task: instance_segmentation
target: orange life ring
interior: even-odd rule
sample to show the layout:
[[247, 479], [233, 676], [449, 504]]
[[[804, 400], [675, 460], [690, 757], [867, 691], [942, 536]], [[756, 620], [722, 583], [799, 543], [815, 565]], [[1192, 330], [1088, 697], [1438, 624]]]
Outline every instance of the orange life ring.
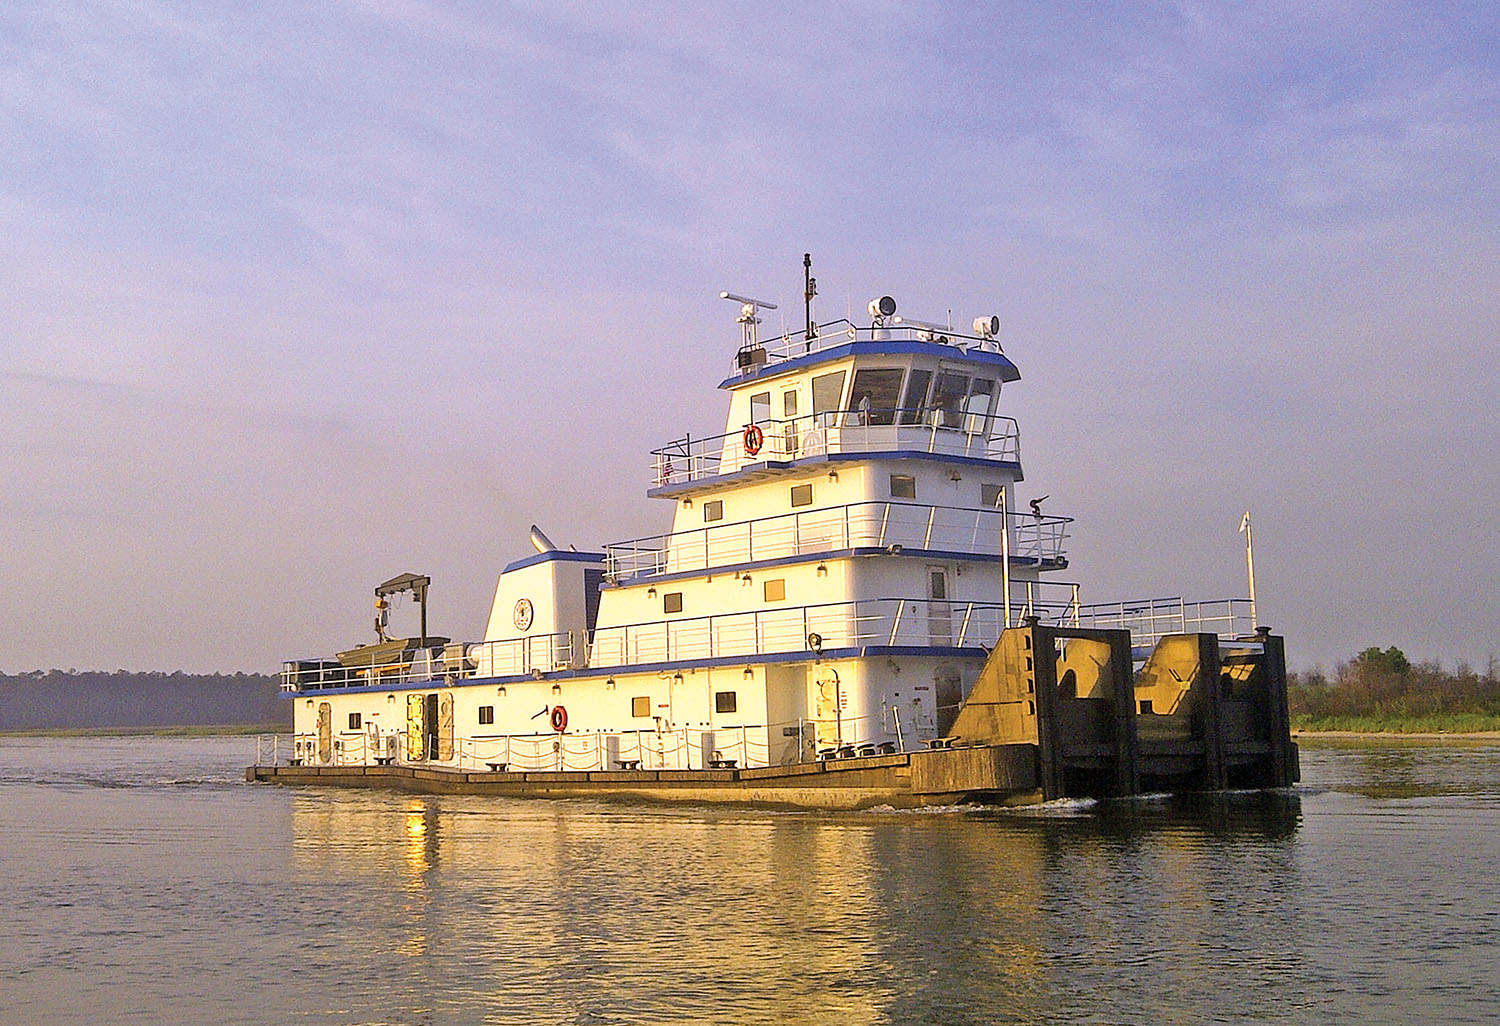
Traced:
[[762, 430], [758, 425], [752, 424], [746, 427], [743, 434], [743, 446], [747, 455], [756, 455], [762, 448], [764, 441], [764, 435]]
[[565, 707], [558, 705], [552, 708], [550, 714], [550, 723], [554, 731], [560, 733], [564, 732], [567, 726], [568, 720], [568, 716]]

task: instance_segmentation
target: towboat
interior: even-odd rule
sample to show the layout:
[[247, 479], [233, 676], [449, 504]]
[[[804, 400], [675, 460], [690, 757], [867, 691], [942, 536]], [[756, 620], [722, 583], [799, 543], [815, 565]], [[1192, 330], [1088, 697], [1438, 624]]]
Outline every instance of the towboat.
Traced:
[[[1255, 622], [1250, 600], [1087, 602], [1068, 574], [1072, 519], [1043, 509], [1046, 496], [1023, 498], [1021, 430], [1003, 402], [1021, 372], [1001, 346], [999, 318], [981, 315], [961, 325], [905, 319], [889, 295], [870, 301], [867, 320], [814, 322], [815, 282], [804, 259], [805, 328], [762, 339], [760, 314], [776, 305], [732, 293], [740, 339], [721, 386], [729, 400], [722, 431], [677, 437], [650, 452], [648, 493], [673, 509], [668, 531], [577, 552], [531, 528], [531, 550], [500, 570], [483, 638], [464, 643], [427, 635], [427, 577], [407, 572], [376, 587], [376, 641], [326, 657], [285, 662], [280, 685], [294, 709], [292, 738], [261, 738], [250, 780], [503, 795], [754, 802], [833, 808], [1122, 796], [1148, 791], [1283, 787], [1297, 780], [1297, 754], [1288, 731], [1283, 640]], [[410, 590], [422, 615], [415, 638], [387, 635], [389, 599]]]

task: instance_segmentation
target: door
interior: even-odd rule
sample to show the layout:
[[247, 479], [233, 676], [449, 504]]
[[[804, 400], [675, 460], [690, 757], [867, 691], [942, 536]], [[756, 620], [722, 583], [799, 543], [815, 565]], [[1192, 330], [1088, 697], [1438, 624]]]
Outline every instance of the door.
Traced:
[[438, 760], [447, 761], [453, 759], [454, 749], [454, 698], [452, 692], [445, 691], [438, 695], [437, 735], [435, 744]]
[[810, 679], [816, 745], [818, 749], [837, 748], [842, 744], [842, 711], [843, 697], [841, 684], [838, 673], [830, 667], [819, 667]]
[[425, 735], [425, 700], [421, 694], [409, 693], [407, 699], [406, 757], [408, 761], [421, 761], [425, 755], [424, 741]]
[[952, 645], [952, 636], [951, 607], [948, 595], [946, 569], [942, 566], [928, 566], [927, 571], [928, 583], [927, 594], [929, 643], [935, 645]]
[[317, 758], [320, 763], [328, 763], [332, 757], [331, 703], [323, 702], [318, 705], [317, 724]]
[[440, 728], [440, 720], [439, 697], [437, 693], [429, 693], [423, 697], [425, 704], [423, 716], [423, 758], [438, 759]]

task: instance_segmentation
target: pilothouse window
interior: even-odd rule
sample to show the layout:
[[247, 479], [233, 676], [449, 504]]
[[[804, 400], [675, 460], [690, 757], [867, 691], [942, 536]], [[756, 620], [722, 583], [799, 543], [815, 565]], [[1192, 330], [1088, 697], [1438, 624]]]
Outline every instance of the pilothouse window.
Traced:
[[932, 371], [914, 369], [909, 376], [906, 391], [902, 401], [899, 422], [903, 424], [919, 424], [924, 422], [928, 387], [932, 378]]
[[963, 426], [963, 405], [968, 393], [969, 377], [963, 374], [945, 371], [938, 374], [931, 398], [931, 405], [934, 409], [938, 427], [958, 428]]
[[771, 392], [755, 393], [750, 398], [751, 423], [764, 423], [770, 420]]
[[[846, 372], [842, 370], [817, 376], [812, 379], [812, 411], [815, 417], [834, 413], [840, 409]], [[818, 426], [826, 426], [826, 421], [820, 418]]]
[[904, 371], [898, 368], [892, 369], [864, 369], [855, 373], [850, 399], [852, 413], [846, 417], [846, 423], [877, 425], [890, 425], [894, 422]]

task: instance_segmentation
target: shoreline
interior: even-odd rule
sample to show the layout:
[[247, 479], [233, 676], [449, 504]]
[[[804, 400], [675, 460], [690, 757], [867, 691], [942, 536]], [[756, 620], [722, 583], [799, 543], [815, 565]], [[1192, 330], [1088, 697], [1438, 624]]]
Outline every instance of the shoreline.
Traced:
[[0, 738], [57, 737], [123, 737], [146, 736], [171, 737], [248, 736], [260, 734], [290, 733], [291, 728], [285, 725], [265, 724], [224, 724], [220, 725], [195, 725], [67, 728], [63, 727], [0, 731]]
[[1292, 735], [1294, 740], [1306, 739], [1313, 740], [1371, 740], [1394, 741], [1500, 741], [1500, 730], [1462, 732], [1432, 731], [1403, 732], [1393, 731], [1316, 730], [1293, 728]]

